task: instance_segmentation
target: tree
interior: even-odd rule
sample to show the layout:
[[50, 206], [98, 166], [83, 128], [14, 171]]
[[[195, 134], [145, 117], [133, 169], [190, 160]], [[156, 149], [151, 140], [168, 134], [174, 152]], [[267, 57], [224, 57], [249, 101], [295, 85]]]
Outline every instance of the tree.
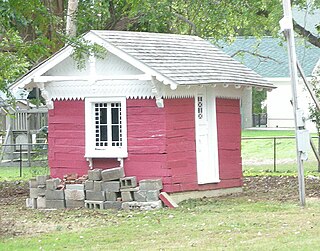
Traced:
[[[77, 35], [81, 35], [91, 29], [100, 29], [123, 30], [158, 32], [186, 34], [194, 34], [203, 37], [209, 37], [219, 40], [223, 39], [231, 41], [237, 35], [248, 35], [259, 36], [268, 35], [277, 36], [279, 30], [278, 23], [282, 16], [282, 8], [280, 0], [192, 0], [188, 1], [182, 0], [80, 0], [76, 14], [77, 24]], [[67, 0], [0, 0], [0, 90], [7, 91], [7, 86], [41, 60], [47, 57], [67, 43], [75, 44], [83, 53], [91, 47], [87, 44], [83, 47], [83, 42], [65, 35], [65, 25], [67, 4]], [[314, 34], [310, 35], [304, 27], [295, 24], [295, 30], [315, 45], [319, 47], [319, 38]], [[293, 5], [304, 8], [304, 0], [294, 0]], [[315, 0], [312, 8], [316, 9], [320, 7], [320, 0]]]

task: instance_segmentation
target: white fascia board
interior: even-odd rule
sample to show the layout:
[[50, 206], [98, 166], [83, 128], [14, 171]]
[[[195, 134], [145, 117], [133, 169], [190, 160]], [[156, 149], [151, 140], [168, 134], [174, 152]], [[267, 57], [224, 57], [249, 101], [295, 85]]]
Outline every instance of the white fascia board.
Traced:
[[54, 55], [42, 64], [33, 70], [32, 70], [26, 74], [23, 78], [19, 80], [8, 89], [13, 90], [19, 88], [23, 88], [27, 85], [32, 82], [34, 78], [38, 77], [45, 73], [61, 62], [72, 54], [73, 50], [73, 46], [67, 46], [55, 55]]
[[90, 41], [95, 42], [100, 45], [107, 49], [110, 52], [138, 69], [151, 76], [155, 76], [158, 81], [162, 82], [166, 85], [170, 85], [170, 86], [172, 90], [176, 89], [178, 85], [176, 82], [161, 74], [155, 70], [151, 68], [122, 50], [111, 44], [102, 38], [93, 31], [91, 31], [84, 36], [84, 39], [88, 39]]
[[151, 76], [150, 76], [146, 74], [139, 74], [135, 75], [118, 75], [120, 76], [114, 75], [116, 76], [95, 75], [94, 77], [90, 76], [44, 76], [34, 77], [33, 80], [36, 83], [56, 82], [67, 81], [90, 81], [94, 80], [94, 81], [115, 80], [151, 80]]

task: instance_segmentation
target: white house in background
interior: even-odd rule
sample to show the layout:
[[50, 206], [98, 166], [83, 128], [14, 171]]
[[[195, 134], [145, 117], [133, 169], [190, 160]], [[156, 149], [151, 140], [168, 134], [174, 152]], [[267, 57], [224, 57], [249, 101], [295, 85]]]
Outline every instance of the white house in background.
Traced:
[[[286, 42], [280, 39], [269, 37], [264, 37], [260, 40], [253, 37], [238, 37], [234, 43], [230, 45], [224, 45], [222, 49], [227, 53], [261, 75], [276, 86], [277, 88], [271, 92], [267, 92], [267, 98], [266, 102], [267, 108], [267, 126], [277, 128], [289, 128], [294, 127], [294, 121], [291, 100], [292, 98], [288, 64], [288, 60]], [[320, 63], [320, 49], [314, 46], [302, 39], [296, 39], [296, 46], [297, 56], [306, 76], [310, 80], [313, 72]], [[312, 101], [309, 94], [305, 89], [301, 79], [298, 88], [298, 101], [300, 106], [303, 110], [307, 118], [309, 114], [309, 105]], [[308, 120], [306, 125], [309, 130], [315, 130], [314, 122]]]

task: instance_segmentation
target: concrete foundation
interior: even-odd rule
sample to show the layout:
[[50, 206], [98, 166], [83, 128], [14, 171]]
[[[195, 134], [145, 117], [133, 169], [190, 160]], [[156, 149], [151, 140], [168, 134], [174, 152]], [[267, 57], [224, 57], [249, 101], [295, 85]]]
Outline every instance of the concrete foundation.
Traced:
[[102, 179], [101, 172], [103, 170], [99, 169], [94, 169], [92, 170], [88, 170], [88, 178], [89, 180], [98, 181]]
[[84, 200], [67, 200], [65, 201], [66, 205], [66, 208], [84, 208]]
[[140, 190], [161, 190], [163, 188], [162, 184], [162, 180], [160, 179], [156, 179], [154, 180], [140, 180], [139, 184]]
[[92, 209], [104, 209], [104, 202], [106, 201], [94, 201], [86, 200], [84, 201], [85, 207], [85, 208]]
[[64, 190], [46, 190], [45, 192], [45, 196], [47, 200], [64, 200], [65, 197]]
[[151, 210], [158, 209], [162, 208], [162, 203], [159, 199], [159, 201], [151, 202], [139, 202], [135, 201], [129, 202], [123, 202], [122, 205], [122, 209], [127, 210], [133, 210], [137, 209], [144, 210]]
[[118, 181], [106, 181], [101, 184], [102, 186], [102, 191], [113, 192], [119, 192], [120, 190], [120, 182]]
[[213, 190], [197, 191], [184, 192], [174, 193], [169, 194], [172, 199], [177, 203], [179, 203], [182, 201], [189, 199], [194, 199], [208, 197], [215, 197], [232, 194], [240, 193], [243, 191], [241, 187], [236, 187], [234, 188], [230, 188]]
[[85, 199], [91, 201], [104, 201], [106, 200], [105, 193], [104, 191], [97, 192], [93, 191], [86, 191], [86, 194]]
[[84, 200], [85, 198], [85, 194], [84, 190], [77, 190], [71, 189], [67, 189], [64, 191], [65, 195], [65, 199], [68, 200], [73, 200], [77, 201]]
[[122, 207], [122, 202], [116, 201], [107, 201], [103, 203], [104, 207], [104, 209], [111, 209], [120, 210]]

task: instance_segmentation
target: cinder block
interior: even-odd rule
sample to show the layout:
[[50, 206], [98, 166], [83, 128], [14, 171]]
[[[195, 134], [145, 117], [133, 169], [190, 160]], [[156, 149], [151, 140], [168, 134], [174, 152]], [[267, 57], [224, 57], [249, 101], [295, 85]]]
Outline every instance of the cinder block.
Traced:
[[122, 207], [122, 202], [120, 201], [107, 201], [103, 203], [104, 205], [104, 209], [113, 209], [120, 210]]
[[121, 194], [116, 192], [105, 192], [107, 202], [108, 201], [117, 201], [117, 198], [121, 197]]
[[120, 189], [120, 192], [135, 192], [139, 191], [139, 187], [135, 187], [133, 188], [126, 188]]
[[105, 193], [104, 191], [97, 192], [88, 190], [87, 192], [86, 190], [86, 200], [93, 201], [104, 201], [106, 200]]
[[37, 183], [36, 179], [30, 179], [29, 182], [29, 188], [37, 188], [38, 186], [38, 181]]
[[122, 201], [126, 202], [133, 201], [133, 199], [132, 192], [121, 192], [121, 195]]
[[159, 199], [159, 201], [149, 202], [139, 202], [135, 201], [129, 202], [123, 202], [122, 205], [122, 209], [127, 210], [132, 210], [136, 209], [145, 210], [153, 210], [162, 208], [162, 203]]
[[104, 170], [101, 172], [102, 178], [103, 181], [107, 181], [118, 180], [121, 178], [125, 177], [124, 170], [122, 167], [116, 167], [118, 168], [113, 168]]
[[104, 209], [104, 202], [106, 201], [94, 201], [86, 200], [84, 201], [85, 207], [85, 208], [92, 209]]
[[31, 188], [29, 189], [30, 195], [29, 197], [35, 199], [38, 197], [38, 188]]
[[35, 198], [27, 198], [26, 201], [26, 207], [29, 208], [36, 209], [37, 207], [37, 199]]
[[85, 198], [85, 194], [84, 190], [77, 190], [71, 189], [67, 189], [64, 191], [65, 195], [65, 199], [68, 200], [76, 200], [74, 201], [84, 200]]
[[38, 184], [38, 186], [41, 185], [46, 185], [46, 180], [50, 179], [50, 176], [48, 175], [42, 175], [40, 176], [36, 176], [36, 180]]
[[140, 180], [139, 184], [140, 190], [160, 190], [164, 187], [162, 185], [162, 181], [161, 179], [157, 179], [151, 180], [147, 179], [149, 180]]
[[119, 192], [120, 190], [120, 182], [118, 181], [106, 181], [101, 184], [102, 188], [102, 191], [113, 192]]
[[64, 194], [64, 190], [46, 190], [45, 192], [45, 196], [47, 200], [64, 200], [65, 196]]
[[46, 186], [44, 185], [38, 185], [38, 189], [37, 187], [38, 191], [38, 196], [45, 196]]
[[92, 180], [86, 180], [84, 186], [86, 191], [87, 190], [93, 190], [94, 188], [94, 181]]
[[46, 201], [45, 197], [38, 197], [37, 200], [37, 208], [41, 209], [46, 208]]
[[101, 172], [103, 170], [99, 169], [92, 169], [94, 170], [89, 170], [88, 173], [88, 178], [89, 180], [98, 181], [102, 179]]
[[46, 180], [46, 189], [49, 190], [56, 190], [59, 185], [60, 185], [61, 181], [59, 178], [53, 178], [55, 179], [50, 179]]
[[66, 208], [84, 208], [84, 200], [67, 200], [65, 201], [66, 205]]
[[61, 209], [65, 208], [65, 200], [47, 200], [46, 198], [46, 208]]
[[94, 186], [93, 191], [94, 191], [98, 192], [103, 191], [102, 186], [103, 181], [94, 181]]
[[149, 190], [147, 191], [146, 192], [146, 200], [147, 202], [158, 201], [159, 199], [159, 194], [160, 194], [159, 190]]
[[121, 187], [121, 189], [129, 188], [133, 188], [137, 186], [137, 181], [135, 176], [130, 176], [132, 177], [125, 177], [120, 179]]
[[84, 190], [84, 184], [66, 184], [66, 189], [75, 190]]
[[147, 200], [146, 191], [136, 191], [138, 192], [134, 192], [133, 196], [135, 201], [142, 202], [146, 202]]

